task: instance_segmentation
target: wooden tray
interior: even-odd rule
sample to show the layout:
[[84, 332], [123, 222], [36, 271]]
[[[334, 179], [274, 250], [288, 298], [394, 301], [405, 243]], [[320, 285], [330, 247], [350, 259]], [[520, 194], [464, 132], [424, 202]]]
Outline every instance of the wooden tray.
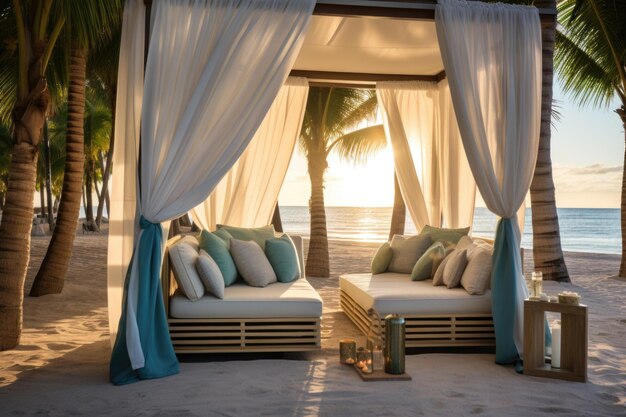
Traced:
[[400, 374], [396, 375], [387, 373], [382, 370], [375, 370], [374, 372], [367, 374], [362, 372], [360, 368], [353, 364], [353, 367], [362, 380], [367, 382], [378, 381], [411, 381], [412, 377], [407, 373]]

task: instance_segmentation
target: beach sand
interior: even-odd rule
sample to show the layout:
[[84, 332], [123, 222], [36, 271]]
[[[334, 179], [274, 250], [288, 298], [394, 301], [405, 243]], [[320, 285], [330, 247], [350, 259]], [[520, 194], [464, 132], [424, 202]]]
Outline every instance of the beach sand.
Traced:
[[[407, 356], [406, 368], [413, 378], [410, 382], [363, 383], [350, 368], [337, 364], [338, 339], [347, 336], [362, 336], [341, 311], [339, 305], [337, 276], [343, 273], [367, 271], [377, 244], [340, 241], [331, 242], [331, 278], [309, 278], [324, 299], [322, 350], [312, 353], [276, 355], [220, 355], [182, 358], [180, 375], [118, 387], [108, 383], [108, 365], [110, 350], [106, 301], [106, 233], [77, 236], [70, 268], [62, 294], [36, 298], [26, 297], [24, 304], [24, 327], [21, 345], [17, 349], [0, 353], [0, 416], [67, 416], [72, 415], [101, 416], [246, 416], [250, 415], [285, 416], [315, 415], [332, 416], [370, 415], [481, 416], [626, 416], [626, 281], [609, 277], [617, 272], [620, 257], [613, 255], [567, 253], [566, 258], [573, 284], [544, 283], [546, 292], [553, 294], [565, 289], [578, 291], [589, 308], [589, 382], [585, 384], [517, 375], [513, 368], [495, 365], [492, 353], [426, 353]], [[47, 247], [48, 237], [33, 237], [31, 259], [26, 287], [27, 293]], [[525, 261], [526, 270], [532, 270], [532, 260], [527, 253]]]

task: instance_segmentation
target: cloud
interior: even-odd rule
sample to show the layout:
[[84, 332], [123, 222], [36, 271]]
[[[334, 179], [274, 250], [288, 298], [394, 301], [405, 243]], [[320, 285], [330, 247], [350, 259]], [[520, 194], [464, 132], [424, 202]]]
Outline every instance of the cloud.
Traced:
[[622, 166], [616, 165], [593, 164], [593, 165], [573, 167], [571, 166], [554, 166], [553, 175], [557, 193], [585, 194], [594, 193], [604, 193], [611, 194], [621, 192], [622, 174]]
[[569, 175], [593, 175], [612, 174], [616, 173], [621, 175], [623, 171], [623, 167], [620, 165], [616, 165], [612, 166], [600, 164], [594, 164], [589, 166], [579, 167], [575, 167], [565, 168], [565, 169]]

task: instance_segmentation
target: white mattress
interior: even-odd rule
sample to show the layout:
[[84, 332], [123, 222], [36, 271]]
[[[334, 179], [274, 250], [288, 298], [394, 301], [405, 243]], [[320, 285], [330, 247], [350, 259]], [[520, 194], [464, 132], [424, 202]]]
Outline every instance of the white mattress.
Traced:
[[345, 292], [356, 302], [365, 309], [374, 308], [382, 316], [393, 313], [408, 315], [415, 314], [440, 314], [491, 313], [491, 296], [489, 291], [482, 295], [470, 295], [462, 287], [449, 289], [444, 286], [432, 286], [432, 280], [418, 281], [411, 281], [410, 274], [386, 273], [374, 275], [368, 274], [352, 274], [340, 276], [339, 280], [340, 288]]
[[300, 279], [290, 283], [274, 283], [262, 288], [249, 286], [244, 283], [237, 283], [225, 288], [224, 299], [219, 299], [207, 294], [197, 301], [193, 302], [177, 290], [170, 300], [170, 316], [176, 318], [259, 318], [322, 317], [322, 300], [317, 292], [306, 279]]

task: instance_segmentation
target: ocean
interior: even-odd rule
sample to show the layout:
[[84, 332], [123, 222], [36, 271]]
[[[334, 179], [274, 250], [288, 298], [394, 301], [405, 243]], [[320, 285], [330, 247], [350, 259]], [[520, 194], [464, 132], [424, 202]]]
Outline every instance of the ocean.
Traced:
[[[621, 253], [620, 209], [593, 209], [563, 208], [558, 210], [563, 251], [620, 254]], [[387, 240], [392, 211], [390, 207], [381, 208], [357, 207], [326, 207], [328, 238], [338, 240], [383, 241]], [[280, 206], [284, 231], [309, 236], [309, 216], [308, 207], [290, 206]], [[475, 209], [473, 234], [477, 236], [494, 237], [497, 219], [488, 209], [479, 207]], [[526, 216], [522, 247], [532, 249], [532, 213], [529, 207], [526, 211]], [[407, 213], [406, 234], [417, 233]]]

